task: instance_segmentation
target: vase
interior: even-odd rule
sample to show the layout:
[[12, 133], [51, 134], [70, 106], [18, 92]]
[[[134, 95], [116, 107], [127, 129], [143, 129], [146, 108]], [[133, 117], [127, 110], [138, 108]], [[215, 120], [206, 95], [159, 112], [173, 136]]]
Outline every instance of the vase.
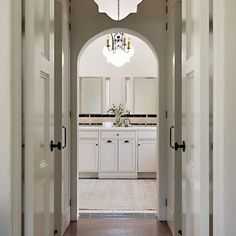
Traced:
[[116, 115], [115, 118], [115, 126], [120, 127], [122, 123], [121, 122], [121, 115]]

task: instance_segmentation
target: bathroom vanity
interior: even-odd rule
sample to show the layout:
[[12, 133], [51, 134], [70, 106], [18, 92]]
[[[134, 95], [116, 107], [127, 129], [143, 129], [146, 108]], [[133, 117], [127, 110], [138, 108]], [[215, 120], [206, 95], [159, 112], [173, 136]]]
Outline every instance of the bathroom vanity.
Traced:
[[115, 178], [138, 178], [139, 175], [144, 174], [155, 174], [158, 170], [157, 134], [157, 128], [145, 126], [143, 127], [116, 127], [108, 128], [92, 126], [80, 126], [78, 132], [78, 170], [81, 177]]

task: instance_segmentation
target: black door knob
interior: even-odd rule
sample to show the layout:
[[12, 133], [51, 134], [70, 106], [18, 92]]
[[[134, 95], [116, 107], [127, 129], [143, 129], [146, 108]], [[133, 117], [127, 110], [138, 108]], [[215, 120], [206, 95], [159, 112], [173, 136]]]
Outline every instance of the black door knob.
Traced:
[[186, 150], [186, 144], [184, 140], [183, 143], [184, 144], [178, 144], [176, 141], [175, 146], [175, 148], [176, 152], [178, 149], [182, 149], [184, 153]]
[[59, 142], [56, 144], [52, 143], [54, 142], [52, 140], [50, 143], [50, 149], [51, 153], [54, 149], [54, 148], [58, 148], [56, 149], [61, 150], [62, 147], [61, 142]]

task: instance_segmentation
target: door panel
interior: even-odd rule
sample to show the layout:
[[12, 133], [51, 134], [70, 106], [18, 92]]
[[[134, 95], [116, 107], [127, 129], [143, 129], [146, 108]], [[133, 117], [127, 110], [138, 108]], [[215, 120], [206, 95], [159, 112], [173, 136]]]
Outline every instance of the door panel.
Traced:
[[135, 141], [123, 140], [124, 141], [119, 141], [119, 172], [135, 172], [136, 170], [136, 164], [135, 147]]
[[69, 32], [69, 27], [68, 12], [66, 2], [62, 7], [62, 128], [63, 126], [62, 133], [62, 142], [63, 146], [62, 153], [62, 234], [64, 233], [70, 222], [70, 114], [69, 116], [70, 110], [70, 98], [69, 100], [70, 94], [70, 58], [69, 60], [70, 55]]
[[98, 172], [98, 141], [90, 141], [80, 140], [79, 143], [78, 165], [78, 168], [79, 172]]
[[23, 50], [24, 54], [23, 65], [23, 93], [24, 115], [23, 119], [24, 125], [25, 155], [25, 235], [30, 236], [48, 236], [54, 235], [54, 152], [50, 152], [50, 140], [54, 141], [54, 56], [54, 36], [54, 30], [53, 26], [54, 18], [54, 1], [50, 0], [36, 0], [38, 1], [25, 0], [25, 33], [23, 37]]
[[115, 172], [118, 170], [117, 165], [118, 165], [117, 154], [117, 141], [111, 140], [107, 140], [109, 141], [101, 141], [101, 147], [100, 164], [100, 172]]
[[138, 144], [138, 172], [156, 172], [158, 168], [157, 167], [157, 154], [156, 141], [139, 141]]
[[182, 53], [183, 56], [182, 61], [182, 141], [186, 141], [186, 151], [182, 153], [182, 201], [183, 207], [182, 212], [183, 230], [183, 235], [188, 236], [209, 235], [209, 0], [182, 0], [182, 7], [183, 36]]

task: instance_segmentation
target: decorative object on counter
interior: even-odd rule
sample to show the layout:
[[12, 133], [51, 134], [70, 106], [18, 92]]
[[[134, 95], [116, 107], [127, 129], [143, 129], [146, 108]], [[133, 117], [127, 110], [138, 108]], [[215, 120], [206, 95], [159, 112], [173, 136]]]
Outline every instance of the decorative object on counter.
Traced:
[[111, 113], [115, 115], [115, 124], [118, 128], [119, 127], [122, 125], [121, 118], [121, 116], [127, 113], [130, 113], [127, 111], [125, 112], [124, 106], [123, 104], [119, 104], [118, 108], [114, 103], [111, 108], [108, 111], [108, 113]]

